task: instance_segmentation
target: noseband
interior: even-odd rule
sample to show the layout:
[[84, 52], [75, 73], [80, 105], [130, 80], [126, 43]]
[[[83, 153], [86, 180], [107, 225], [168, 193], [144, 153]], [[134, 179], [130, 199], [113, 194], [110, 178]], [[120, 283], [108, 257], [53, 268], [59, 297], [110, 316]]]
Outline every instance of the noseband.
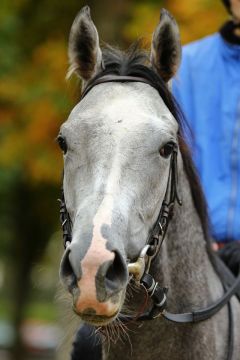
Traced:
[[[153, 276], [149, 273], [151, 264], [158, 254], [166, 234], [169, 222], [172, 217], [174, 204], [176, 200], [180, 206], [182, 203], [178, 195], [177, 186], [177, 157], [178, 149], [177, 144], [173, 144], [173, 148], [170, 157], [170, 166], [166, 190], [163, 202], [156, 222], [151, 231], [146, 244], [142, 250], [139, 257], [136, 262], [128, 264], [128, 269], [134, 280], [144, 287], [152, 301], [152, 305], [150, 310], [135, 318], [131, 316], [121, 316], [122, 321], [136, 320], [140, 321], [147, 320], [151, 320], [161, 315], [166, 319], [175, 323], [193, 323], [206, 320], [211, 317], [228, 304], [229, 318], [229, 346], [227, 360], [232, 359], [233, 347], [233, 326], [232, 311], [230, 301], [231, 297], [238, 291], [240, 283], [240, 276], [238, 276], [232, 286], [227, 288], [223, 296], [217, 301], [207, 308], [187, 313], [177, 314], [173, 314], [166, 311], [166, 301], [167, 287], [161, 287], [155, 280]], [[88, 85], [83, 92], [80, 101], [86, 96], [91, 89], [99, 84], [111, 82], [139, 82], [147, 84], [155, 88], [153, 84], [146, 79], [141, 77], [128, 76], [106, 75], [92, 81]], [[60, 200], [60, 217], [63, 233], [64, 248], [68, 247], [72, 240], [72, 223], [66, 207], [64, 196], [64, 192], [62, 189], [62, 196]]]

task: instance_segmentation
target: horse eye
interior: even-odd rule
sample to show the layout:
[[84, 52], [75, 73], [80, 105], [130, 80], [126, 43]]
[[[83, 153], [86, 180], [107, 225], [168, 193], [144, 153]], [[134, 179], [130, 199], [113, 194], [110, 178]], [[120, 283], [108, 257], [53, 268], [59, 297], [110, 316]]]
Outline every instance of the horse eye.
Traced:
[[63, 136], [59, 135], [57, 138], [58, 143], [60, 147], [64, 154], [66, 154], [67, 150], [67, 144], [65, 138]]
[[173, 142], [169, 142], [165, 144], [160, 150], [160, 152], [159, 150], [161, 156], [165, 158], [168, 158], [172, 153], [174, 149], [174, 144]]

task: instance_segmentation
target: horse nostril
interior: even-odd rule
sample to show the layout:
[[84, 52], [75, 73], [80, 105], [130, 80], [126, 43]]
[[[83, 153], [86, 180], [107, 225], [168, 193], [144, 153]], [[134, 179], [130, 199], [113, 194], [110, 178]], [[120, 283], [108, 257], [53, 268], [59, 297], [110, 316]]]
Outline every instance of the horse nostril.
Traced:
[[116, 251], [114, 251], [115, 256], [113, 261], [108, 268], [106, 272], [105, 279], [105, 284], [107, 292], [111, 293], [112, 292], [118, 291], [124, 287], [127, 281], [128, 275], [127, 268], [121, 255]]
[[67, 287], [70, 292], [71, 292], [73, 288], [77, 287], [77, 279], [76, 275], [75, 275], [69, 258], [70, 254], [70, 250], [67, 250], [62, 259], [60, 267], [60, 277], [62, 281]]

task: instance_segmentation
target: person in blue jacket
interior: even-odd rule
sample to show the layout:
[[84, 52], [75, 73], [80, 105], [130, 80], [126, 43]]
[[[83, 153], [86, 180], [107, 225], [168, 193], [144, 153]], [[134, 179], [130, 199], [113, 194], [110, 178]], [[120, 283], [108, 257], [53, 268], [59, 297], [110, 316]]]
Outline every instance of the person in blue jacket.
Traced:
[[184, 46], [181, 66], [178, 74], [172, 85], [173, 92], [184, 113], [193, 132], [193, 154], [196, 166], [198, 170], [208, 204], [212, 235], [216, 242], [215, 249], [231, 241], [240, 241], [240, 0], [224, 0], [232, 19], [223, 25], [219, 32]]

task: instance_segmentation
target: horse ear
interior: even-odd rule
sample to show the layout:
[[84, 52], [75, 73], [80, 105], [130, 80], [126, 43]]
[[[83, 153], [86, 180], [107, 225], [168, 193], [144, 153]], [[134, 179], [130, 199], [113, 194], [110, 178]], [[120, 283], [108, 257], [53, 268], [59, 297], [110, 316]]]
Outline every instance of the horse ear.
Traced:
[[175, 20], [170, 13], [166, 10], [162, 8], [160, 17], [160, 21], [158, 25], [153, 34], [150, 59], [153, 66], [166, 83], [175, 75], [180, 64], [181, 56], [181, 48], [179, 31], [178, 26]]
[[69, 60], [70, 65], [67, 77], [70, 77], [74, 72], [84, 80], [89, 81], [98, 71], [101, 68], [102, 56], [101, 50], [99, 44], [99, 38], [97, 30], [91, 18], [90, 9], [87, 5], [80, 10], [73, 23], [70, 31], [68, 52]]

